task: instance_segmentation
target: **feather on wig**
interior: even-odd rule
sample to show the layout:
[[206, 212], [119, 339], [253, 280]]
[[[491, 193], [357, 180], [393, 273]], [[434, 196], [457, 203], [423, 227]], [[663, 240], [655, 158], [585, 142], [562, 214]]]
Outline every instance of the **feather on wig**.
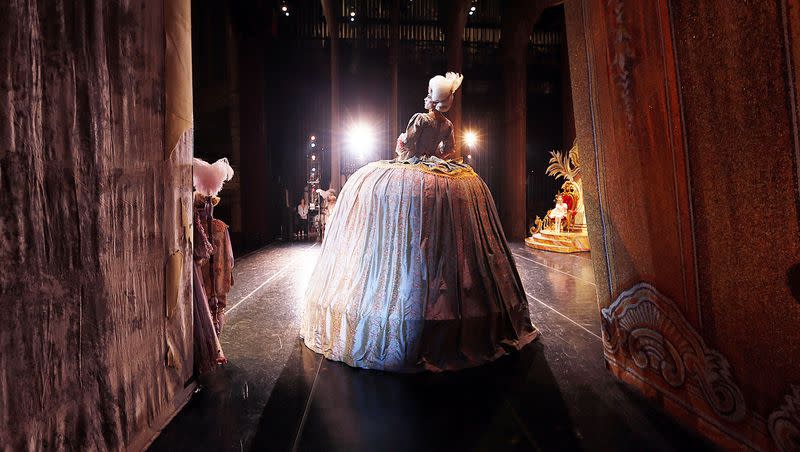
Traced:
[[216, 196], [221, 190], [224, 183], [232, 178], [234, 173], [233, 169], [229, 164], [227, 158], [222, 158], [211, 164], [201, 159], [193, 158], [193, 183], [196, 191], [205, 196]]

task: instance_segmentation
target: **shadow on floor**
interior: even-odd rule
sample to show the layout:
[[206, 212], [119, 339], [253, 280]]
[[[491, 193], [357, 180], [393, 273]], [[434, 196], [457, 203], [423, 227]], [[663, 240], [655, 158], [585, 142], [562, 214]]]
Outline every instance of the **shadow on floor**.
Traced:
[[[290, 363], [279, 379], [272, 397], [265, 408], [252, 445], [253, 450], [311, 450], [535, 450], [541, 448], [567, 450], [579, 449], [566, 408], [538, 343], [528, 347], [522, 352], [481, 367], [453, 373], [405, 375], [358, 369], [320, 358], [297, 341]], [[539, 411], [528, 427], [522, 424], [513, 404], [531, 378], [542, 384], [544, 398], [538, 402], [548, 408]]]

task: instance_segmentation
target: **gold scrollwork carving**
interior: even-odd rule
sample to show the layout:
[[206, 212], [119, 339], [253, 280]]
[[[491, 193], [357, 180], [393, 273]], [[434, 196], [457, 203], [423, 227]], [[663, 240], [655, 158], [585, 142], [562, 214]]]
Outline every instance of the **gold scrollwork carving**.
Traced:
[[632, 360], [639, 369], [652, 371], [658, 375], [672, 388], [690, 391], [701, 396], [718, 416], [726, 420], [735, 422], [744, 419], [746, 410], [743, 394], [735, 382], [727, 359], [718, 352], [709, 348], [680, 312], [673, 301], [661, 294], [650, 284], [641, 282], [621, 294], [612, 305], [602, 310], [602, 324], [603, 342], [607, 353]]

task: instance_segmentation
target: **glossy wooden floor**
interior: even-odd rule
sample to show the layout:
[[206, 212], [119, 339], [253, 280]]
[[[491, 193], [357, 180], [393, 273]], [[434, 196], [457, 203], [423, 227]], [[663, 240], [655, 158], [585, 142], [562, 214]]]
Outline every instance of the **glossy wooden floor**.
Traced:
[[703, 450], [711, 447], [669, 419], [634, 392], [615, 380], [604, 368], [594, 281], [588, 255], [562, 255], [532, 250], [520, 244], [511, 244], [528, 298], [533, 322], [542, 332], [541, 339], [520, 352], [483, 367], [454, 373], [401, 375], [354, 369], [326, 360], [303, 347], [298, 337], [298, 304], [312, 272], [320, 246], [306, 243], [274, 245], [238, 260], [223, 344], [229, 363], [202, 382], [203, 387], [152, 444], [151, 451], [240, 451], [244, 450], [363, 451], [483, 450], [487, 451], [584, 450]]

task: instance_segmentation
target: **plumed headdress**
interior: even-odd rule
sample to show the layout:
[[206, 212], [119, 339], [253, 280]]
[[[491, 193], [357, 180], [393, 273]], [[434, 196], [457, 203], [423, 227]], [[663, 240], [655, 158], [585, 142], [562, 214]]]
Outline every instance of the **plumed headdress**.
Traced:
[[211, 164], [201, 159], [193, 158], [193, 183], [197, 191], [205, 196], [216, 196], [220, 191], [224, 183], [232, 178], [234, 173], [233, 169], [229, 164], [227, 158], [222, 158]]
[[454, 92], [460, 87], [463, 80], [463, 75], [452, 72], [448, 72], [445, 76], [438, 75], [429, 80], [428, 95], [425, 100], [425, 107], [429, 109], [434, 108], [441, 112], [445, 112], [449, 110], [452, 104]]

